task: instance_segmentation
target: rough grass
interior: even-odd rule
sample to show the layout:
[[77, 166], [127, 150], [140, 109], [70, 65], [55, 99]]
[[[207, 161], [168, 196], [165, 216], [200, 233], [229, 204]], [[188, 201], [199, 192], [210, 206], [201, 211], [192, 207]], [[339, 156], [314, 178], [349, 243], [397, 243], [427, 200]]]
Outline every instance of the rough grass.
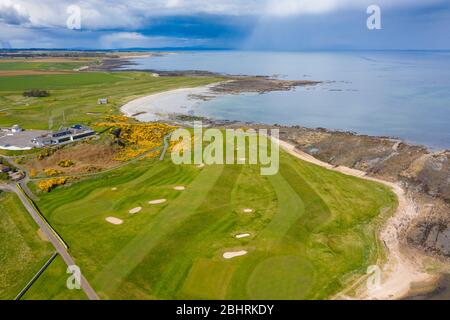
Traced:
[[44, 272], [22, 298], [21, 300], [46, 300], [50, 299], [55, 300], [86, 300], [87, 298], [83, 291], [75, 289], [70, 291], [67, 287], [66, 282], [70, 274], [66, 273], [67, 266], [59, 255], [52, 262]]
[[25, 286], [45, 263], [50, 257], [53, 251], [51, 245], [40, 238], [37, 233], [38, 227], [31, 218], [26, 210], [14, 194], [0, 192], [0, 296], [0, 300], [13, 299]]
[[[270, 177], [261, 177], [257, 166], [208, 166], [200, 170], [193, 166], [175, 166], [169, 161], [146, 161], [42, 195], [38, 205], [46, 217], [69, 244], [70, 250], [86, 276], [102, 298], [128, 299], [325, 299], [345, 286], [344, 280], [351, 274], [363, 273], [378, 258], [376, 232], [381, 220], [379, 212], [388, 207], [392, 213], [396, 205], [395, 195], [382, 185], [333, 172], [304, 162], [282, 152], [280, 174]], [[225, 261], [221, 255], [228, 250], [248, 250], [248, 255]], [[104, 222], [109, 215], [124, 220], [124, 224], [117, 226]], [[150, 206], [148, 200], [167, 198], [166, 204]], [[139, 214], [131, 215], [127, 211], [140, 205], [144, 208]], [[250, 238], [236, 239], [233, 235], [244, 232], [252, 233]], [[183, 192], [172, 190], [177, 184], [188, 187]], [[245, 208], [254, 208], [254, 213], [248, 214], [241, 212]]]

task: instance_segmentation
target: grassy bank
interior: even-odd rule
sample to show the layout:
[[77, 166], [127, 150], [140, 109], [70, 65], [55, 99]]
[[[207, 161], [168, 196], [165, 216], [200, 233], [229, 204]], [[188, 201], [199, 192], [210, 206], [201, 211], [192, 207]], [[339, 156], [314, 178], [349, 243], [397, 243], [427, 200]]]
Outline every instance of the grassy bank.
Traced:
[[38, 227], [32, 219], [15, 194], [0, 192], [0, 278], [0, 299], [13, 299], [32, 278], [50, 257], [53, 251], [52, 246], [38, 235]]
[[85, 300], [87, 297], [82, 290], [69, 290], [66, 285], [66, 281], [70, 275], [66, 272], [67, 266], [59, 255], [49, 266], [46, 270], [20, 300], [50, 300], [48, 299], [56, 300]]

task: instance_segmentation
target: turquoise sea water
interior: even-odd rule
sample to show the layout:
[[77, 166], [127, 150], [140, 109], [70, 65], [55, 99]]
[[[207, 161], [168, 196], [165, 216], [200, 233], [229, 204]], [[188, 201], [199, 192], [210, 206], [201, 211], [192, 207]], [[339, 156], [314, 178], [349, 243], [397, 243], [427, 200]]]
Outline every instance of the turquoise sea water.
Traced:
[[264, 75], [274, 76], [284, 79], [299, 79], [324, 81], [319, 86], [304, 88], [298, 88], [293, 91], [262, 94], [246, 94], [234, 96], [224, 96], [210, 101], [202, 102], [196, 110], [196, 114], [221, 119], [248, 121], [271, 124], [296, 125], [353, 131], [364, 134], [399, 137], [407, 141], [438, 149], [450, 148], [450, 52], [294, 52], [197, 51], [195, 52], [184, 52], [156, 57], [134, 59], [138, 65], [129, 67], [135, 69], [176, 70], [204, 70], [229, 74]]

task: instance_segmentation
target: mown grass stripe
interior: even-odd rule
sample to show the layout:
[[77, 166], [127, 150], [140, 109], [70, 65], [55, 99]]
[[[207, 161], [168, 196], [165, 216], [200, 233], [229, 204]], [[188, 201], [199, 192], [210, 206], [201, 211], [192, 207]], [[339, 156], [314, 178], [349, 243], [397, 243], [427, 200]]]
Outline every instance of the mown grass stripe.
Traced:
[[147, 255], [157, 244], [159, 240], [172, 231], [177, 229], [189, 216], [195, 213], [197, 209], [203, 202], [208, 194], [205, 190], [210, 190], [219, 178], [223, 170], [223, 166], [209, 166], [204, 169], [189, 186], [189, 192], [184, 193], [166, 207], [158, 216], [152, 224], [143, 227], [141, 231], [119, 252], [115, 256], [96, 277], [93, 282], [94, 287], [96, 287], [98, 292], [107, 296], [112, 293], [119, 286], [121, 282]]

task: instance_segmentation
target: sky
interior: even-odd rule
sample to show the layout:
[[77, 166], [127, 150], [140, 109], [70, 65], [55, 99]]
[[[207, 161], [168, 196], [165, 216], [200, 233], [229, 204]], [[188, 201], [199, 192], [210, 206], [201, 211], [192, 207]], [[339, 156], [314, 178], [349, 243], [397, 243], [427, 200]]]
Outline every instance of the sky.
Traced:
[[[450, 50], [450, 0], [216, 0], [4, 0], [0, 0], [0, 48], [66, 48], [71, 49], [184, 48], [261, 50]], [[368, 30], [366, 22], [369, 16], [366, 9], [371, 5], [377, 5], [381, 11], [381, 30]]]

